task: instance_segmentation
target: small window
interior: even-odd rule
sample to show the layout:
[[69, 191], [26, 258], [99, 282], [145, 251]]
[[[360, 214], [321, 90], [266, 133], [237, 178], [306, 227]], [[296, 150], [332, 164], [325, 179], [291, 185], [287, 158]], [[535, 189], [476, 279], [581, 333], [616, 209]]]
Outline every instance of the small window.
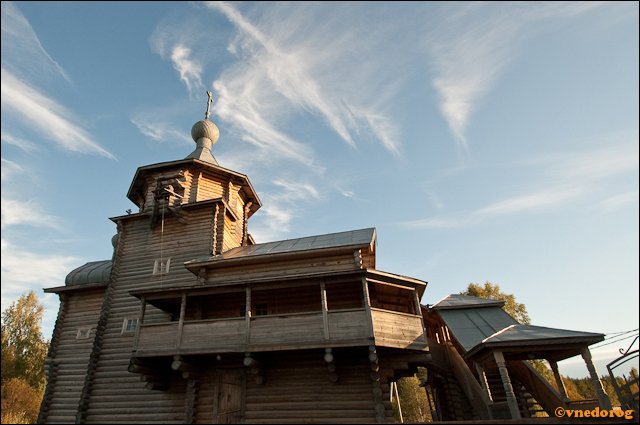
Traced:
[[158, 259], [154, 261], [153, 275], [161, 275], [168, 274], [169, 272], [171, 259], [169, 258], [165, 260]]
[[258, 316], [263, 316], [268, 314], [268, 305], [266, 304], [256, 304], [255, 307], [255, 315]]
[[138, 318], [124, 318], [122, 330], [122, 334], [133, 333], [135, 333], [137, 329], [138, 325]]
[[77, 331], [76, 339], [88, 339], [90, 336], [91, 328], [89, 327], [79, 327]]

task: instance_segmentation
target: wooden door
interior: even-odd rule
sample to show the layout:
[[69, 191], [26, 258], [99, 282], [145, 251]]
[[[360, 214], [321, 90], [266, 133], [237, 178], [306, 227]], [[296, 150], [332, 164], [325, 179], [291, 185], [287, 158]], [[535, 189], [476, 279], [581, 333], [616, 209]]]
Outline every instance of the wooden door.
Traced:
[[215, 423], [226, 424], [241, 423], [244, 413], [245, 385], [243, 369], [220, 369], [217, 374], [217, 396], [214, 405], [214, 417]]

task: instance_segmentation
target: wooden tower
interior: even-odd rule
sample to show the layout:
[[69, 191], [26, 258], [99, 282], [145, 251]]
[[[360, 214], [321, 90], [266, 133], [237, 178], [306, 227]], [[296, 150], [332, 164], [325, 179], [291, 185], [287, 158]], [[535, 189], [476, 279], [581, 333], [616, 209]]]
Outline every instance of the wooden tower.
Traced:
[[372, 228], [256, 244], [248, 232], [248, 220], [262, 205], [247, 176], [220, 166], [210, 151], [218, 136], [218, 129], [209, 119], [209, 106], [205, 118], [191, 128], [196, 150], [184, 159], [139, 167], [127, 195], [138, 208], [136, 213], [110, 218], [117, 224], [113, 260], [88, 263], [69, 273], [64, 286], [45, 290], [59, 295], [61, 303], [47, 360], [48, 383], [38, 420], [44, 423], [350, 423], [393, 422], [389, 384], [429, 362], [428, 345], [419, 302], [427, 282], [375, 269], [376, 232]]

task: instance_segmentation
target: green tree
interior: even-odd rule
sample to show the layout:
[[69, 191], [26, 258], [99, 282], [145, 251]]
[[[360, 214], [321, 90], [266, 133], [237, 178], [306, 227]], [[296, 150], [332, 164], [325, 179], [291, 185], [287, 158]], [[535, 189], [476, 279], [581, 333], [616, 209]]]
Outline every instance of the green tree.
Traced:
[[32, 291], [23, 295], [2, 312], [1, 341], [1, 369], [2, 373], [1, 392], [2, 424], [9, 423], [35, 423], [44, 392], [45, 381], [44, 364], [46, 357], [48, 344], [42, 337], [40, 323], [42, 318], [43, 308], [39, 303], [36, 294]]
[[42, 319], [43, 308], [34, 292], [30, 291], [22, 296], [2, 313], [1, 345], [2, 353], [2, 380], [15, 377], [23, 379], [30, 385], [35, 388], [43, 386], [45, 382], [44, 367], [48, 345], [42, 336], [40, 323]]
[[484, 285], [474, 283], [470, 283], [465, 291], [461, 292], [462, 295], [467, 295], [487, 299], [496, 300], [500, 300], [505, 302], [503, 309], [521, 324], [530, 324], [530, 319], [525, 304], [519, 303], [516, 300], [514, 295], [502, 292], [498, 284], [493, 284], [487, 281]]
[[[418, 423], [431, 422], [431, 413], [429, 408], [425, 389], [419, 386], [419, 379], [415, 376], [399, 378], [397, 384], [399, 403], [401, 408], [403, 421], [409, 423]], [[396, 420], [400, 419], [397, 399], [394, 397], [392, 406]]]

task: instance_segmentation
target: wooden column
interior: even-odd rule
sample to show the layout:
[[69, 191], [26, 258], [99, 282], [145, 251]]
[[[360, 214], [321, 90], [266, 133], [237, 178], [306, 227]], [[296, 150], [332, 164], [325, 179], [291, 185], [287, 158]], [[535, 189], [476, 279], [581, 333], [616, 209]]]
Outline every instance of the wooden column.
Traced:
[[329, 333], [328, 314], [327, 299], [325, 282], [320, 282], [321, 301], [323, 318], [324, 334], [324, 339], [329, 341], [330, 337]]
[[187, 299], [186, 292], [182, 292], [181, 302], [180, 317], [179, 319], [178, 330], [177, 334], [176, 347], [180, 347], [181, 343], [183, 329], [185, 316], [186, 314], [186, 301]]
[[553, 361], [548, 361], [553, 372], [558, 390], [561, 396], [565, 402], [569, 401], [569, 397], [567, 395], [566, 388], [563, 381], [558, 368], [557, 362]]
[[473, 363], [475, 364], [475, 368], [479, 378], [482, 388], [485, 392], [487, 397], [487, 402], [489, 403], [493, 402], [492, 395], [487, 380], [485, 371], [482, 365], [478, 363]]
[[382, 395], [383, 395], [381, 384], [381, 379], [379, 363], [379, 359], [377, 354], [375, 345], [371, 345], [369, 348], [369, 357], [371, 372], [370, 376], [372, 381], [374, 407], [376, 414], [376, 423], [385, 423], [385, 408]]
[[395, 395], [399, 415], [400, 423], [404, 422], [402, 413], [401, 404], [399, 397], [397, 386], [397, 382], [393, 381], [392, 383], [391, 381], [391, 387], [392, 391], [390, 391], [391, 393], [391, 397], [393, 400], [394, 393]]
[[144, 318], [146, 307], [146, 300], [144, 296], [141, 296], [140, 301], [141, 301], [140, 308], [139, 318], [135, 336], [134, 339], [133, 349], [137, 351], [138, 345], [138, 343], [141, 330], [141, 326], [142, 326], [144, 322]]
[[611, 403], [608, 397], [605, 392], [601, 382], [598, 376], [595, 368], [593, 364], [591, 354], [587, 346], [581, 350], [581, 354], [584, 360], [590, 375], [595, 392], [601, 408], [610, 410], [612, 407]]
[[251, 310], [252, 312], [251, 303], [251, 287], [247, 286], [246, 289], [246, 304], [245, 309], [246, 327], [245, 331], [246, 335], [246, 343], [249, 344], [250, 342], [251, 317]]
[[503, 353], [499, 351], [495, 351], [494, 356], [501, 378], [505, 392], [506, 396], [506, 400], [511, 414], [511, 419], [520, 419], [521, 416], [516, 397], [510, 380]]
[[363, 276], [362, 281], [363, 303], [366, 313], [368, 320], [370, 331], [370, 337], [374, 338], [374, 333], [373, 320], [371, 308], [368, 288], [368, 284], [367, 280]]

